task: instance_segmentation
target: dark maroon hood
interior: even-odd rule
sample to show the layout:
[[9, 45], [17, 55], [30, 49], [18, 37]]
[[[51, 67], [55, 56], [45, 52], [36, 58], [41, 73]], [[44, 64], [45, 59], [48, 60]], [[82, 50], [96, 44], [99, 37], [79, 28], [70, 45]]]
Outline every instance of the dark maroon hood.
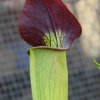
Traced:
[[22, 37], [26, 42], [33, 46], [46, 46], [45, 42], [44, 42], [43, 38], [45, 34], [46, 33], [50, 34], [52, 31], [56, 37], [56, 31], [60, 31], [64, 37], [65, 42], [63, 47], [68, 49], [73, 41], [74, 40], [78, 38], [81, 34], [81, 27], [78, 21], [77, 20], [68, 9], [64, 4], [63, 1], [59, 0], [27, 0], [25, 5], [20, 16], [19, 21], [19, 30]]

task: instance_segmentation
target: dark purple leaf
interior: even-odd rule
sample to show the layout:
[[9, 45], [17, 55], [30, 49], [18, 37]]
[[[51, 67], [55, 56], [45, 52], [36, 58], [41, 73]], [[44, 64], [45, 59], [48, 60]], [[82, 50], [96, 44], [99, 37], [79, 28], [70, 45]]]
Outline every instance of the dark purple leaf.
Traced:
[[[74, 40], [78, 38], [81, 34], [81, 27], [78, 21], [77, 20], [68, 9], [64, 4], [63, 1], [59, 0], [27, 0], [23, 10], [20, 16], [19, 23], [19, 30], [21, 34], [21, 35], [26, 42], [33, 46], [47, 46], [46, 42], [44, 37], [49, 36], [48, 42], [49, 40], [50, 44], [52, 40], [52, 35], [51, 35], [53, 32], [55, 38], [54, 43], [56, 39], [56, 41], [55, 45], [57, 46], [55, 47], [59, 47], [59, 41], [62, 45], [61, 46], [68, 49], [73, 41]], [[56, 38], [60, 37], [59, 38], [59, 39]]]

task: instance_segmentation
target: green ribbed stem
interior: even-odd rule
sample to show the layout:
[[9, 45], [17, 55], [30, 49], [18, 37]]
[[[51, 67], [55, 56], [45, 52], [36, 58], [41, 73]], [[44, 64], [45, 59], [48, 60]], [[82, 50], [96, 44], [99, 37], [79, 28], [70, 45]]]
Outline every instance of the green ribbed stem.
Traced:
[[34, 100], [68, 100], [68, 73], [66, 59], [66, 50], [57, 49], [47, 48], [33, 48], [28, 51], [30, 58], [30, 78], [31, 82], [32, 96]]

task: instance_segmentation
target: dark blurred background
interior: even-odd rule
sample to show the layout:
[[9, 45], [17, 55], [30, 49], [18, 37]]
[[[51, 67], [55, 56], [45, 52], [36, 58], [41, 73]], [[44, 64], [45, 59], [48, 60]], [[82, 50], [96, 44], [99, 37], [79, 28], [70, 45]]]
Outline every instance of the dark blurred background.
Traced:
[[[82, 35], [79, 39], [74, 42], [69, 51], [67, 51], [67, 55], [69, 74], [69, 100], [100, 100], [100, 70], [98, 70], [92, 61], [94, 57], [99, 61], [100, 61], [100, 0], [65, 0], [66, 3], [69, 8], [72, 12], [79, 20], [82, 26], [83, 31]], [[0, 0], [0, 100], [32, 100], [30, 83], [29, 72], [29, 66], [28, 57], [26, 53], [26, 50], [31, 47], [30, 46], [22, 40], [19, 34], [18, 27], [18, 17], [23, 6], [25, 2], [25, 0]]]

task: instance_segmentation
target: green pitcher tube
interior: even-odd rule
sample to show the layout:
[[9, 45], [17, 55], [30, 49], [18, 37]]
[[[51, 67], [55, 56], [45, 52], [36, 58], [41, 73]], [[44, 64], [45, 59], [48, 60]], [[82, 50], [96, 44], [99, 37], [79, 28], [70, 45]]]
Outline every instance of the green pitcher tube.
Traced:
[[49, 48], [39, 47], [41, 48], [37, 47], [39, 48], [33, 48], [29, 50], [28, 49], [28, 53], [30, 58], [30, 76], [31, 84], [32, 96], [34, 100], [68, 100], [68, 72], [67, 67], [66, 50], [64, 49]]

